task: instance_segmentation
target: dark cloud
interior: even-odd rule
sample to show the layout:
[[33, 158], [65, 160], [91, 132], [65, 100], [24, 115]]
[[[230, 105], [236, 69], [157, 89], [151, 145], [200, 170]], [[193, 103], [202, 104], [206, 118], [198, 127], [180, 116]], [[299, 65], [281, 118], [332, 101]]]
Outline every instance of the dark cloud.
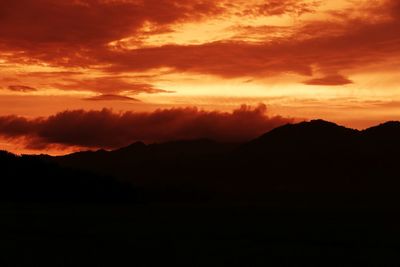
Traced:
[[[205, 0], [139, 0], [135, 1], [121, 0], [110, 1], [100, 0], [63, 1], [40, 0], [0, 1], [0, 50], [12, 52], [7, 59], [11, 62], [33, 63], [44, 62], [59, 66], [80, 66], [114, 72], [146, 71], [166, 67], [177, 72], [188, 72], [217, 75], [224, 77], [258, 77], [291, 73], [312, 76], [314, 68], [328, 76], [320, 80], [310, 80], [311, 83], [335, 82], [336, 77], [328, 75], [380, 62], [400, 60], [400, 5], [398, 0], [377, 1], [359, 7], [358, 13], [363, 13], [362, 17], [352, 16], [352, 11], [344, 10], [335, 20], [315, 21], [307, 22], [299, 31], [296, 27], [293, 35], [255, 43], [242, 41], [228, 40], [196, 45], [167, 45], [156, 47], [141, 47], [134, 49], [109, 49], [107, 43], [127, 37], [140, 38], [140, 29], [147, 23], [153, 24], [153, 32], [166, 32], [173, 23], [193, 21], [224, 14], [230, 6], [238, 6], [234, 3]], [[244, 11], [255, 16], [312, 12], [316, 4], [298, 0], [287, 0], [283, 1], [271, 0]], [[106, 94], [119, 93], [118, 89], [100, 91], [95, 88], [97, 92]], [[336, 79], [337, 85], [350, 80], [344, 76], [342, 80]], [[379, 19], [364, 19], [378, 15]], [[78, 83], [66, 86], [78, 88]]]
[[292, 14], [301, 15], [307, 13], [312, 13], [319, 4], [317, 1], [312, 2], [308, 2], [296, 0], [269, 0], [262, 4], [256, 6], [251, 12], [260, 15], [265, 15], [269, 16], [273, 15]]
[[58, 145], [88, 147], [95, 147], [114, 148], [124, 146], [136, 141], [157, 142], [186, 139], [208, 138], [220, 141], [245, 141], [256, 137], [276, 127], [293, 121], [292, 119], [275, 116], [271, 117], [267, 115], [266, 105], [260, 105], [254, 108], [244, 105], [232, 112], [205, 111], [194, 108], [183, 108], [161, 109], [148, 113], [137, 113], [133, 112], [115, 113], [107, 109], [99, 111], [89, 111], [79, 110], [62, 112], [50, 117], [31, 120], [15, 116], [0, 117], [0, 135], [6, 138], [17, 139], [25, 139], [29, 148], [43, 148], [50, 145]]
[[300, 61], [293, 49], [297, 49], [288, 43], [279, 45], [269, 44], [264, 45], [243, 43], [244, 42], [217, 42], [200, 45], [169, 45], [157, 47], [138, 49], [134, 51], [116, 52], [110, 52], [104, 51], [96, 57], [111, 63], [108, 71], [118, 72], [123, 71], [143, 71], [155, 68], [169, 67], [180, 72], [189, 72], [211, 74], [225, 77], [256, 76], [262, 76], [274, 74], [279, 74], [283, 72], [292, 72], [304, 75], [311, 75], [312, 71], [311, 66], [312, 60], [305, 57]]
[[[369, 21], [362, 18], [348, 16], [342, 18], [340, 22], [336, 21], [313, 21], [306, 24], [294, 34], [287, 37], [262, 42], [252, 43], [241, 41], [228, 40], [196, 45], [167, 45], [159, 47], [140, 48], [128, 51], [98, 51], [94, 56], [101, 61], [109, 63], [108, 71], [143, 71], [155, 68], [169, 67], [178, 72], [188, 72], [212, 74], [228, 78], [249, 76], [254, 77], [261, 77], [291, 72], [302, 75], [311, 76], [315, 69], [329, 76], [330, 73], [339, 73], [344, 70], [351, 70], [380, 62], [400, 60], [400, 17], [392, 11], [398, 9], [396, 1], [388, 1], [386, 5], [374, 7], [364, 11], [366, 15], [379, 11], [382, 18], [376, 21]], [[336, 77], [326, 77], [331, 79]], [[347, 79], [343, 77], [343, 82]]]
[[36, 0], [21, 0], [17, 1], [0, 1], [0, 50], [15, 52], [8, 59], [25, 63], [32, 63], [39, 60], [57, 65], [74, 66], [79, 66], [98, 63], [96, 59], [89, 57], [88, 51], [100, 49], [110, 42], [129, 36], [135, 36], [145, 23], [150, 23], [155, 28], [164, 28], [169, 25], [178, 22], [199, 20], [206, 16], [210, 16], [223, 12], [214, 1], [208, 0], [88, 0], [71, 1]]
[[7, 88], [8, 90], [22, 92], [28, 92], [37, 91], [37, 89], [29, 86], [19, 85], [9, 85]]
[[17, 1], [0, 1], [1, 18], [0, 39], [6, 42], [14, 41], [15, 46], [31, 43], [66, 43], [74, 45], [89, 44], [101, 45], [110, 41], [125, 37], [141, 27], [145, 21], [159, 25], [167, 25], [179, 21], [196, 20], [204, 16], [216, 14], [222, 11], [214, 1], [200, 0], [115, 0], [111, 1], [97, 0], [63, 1], [43, 0], [21, 0]]
[[23, 117], [19, 117], [12, 115], [8, 116], [2, 116], [0, 120], [0, 129], [1, 135], [12, 138], [14, 137], [18, 137], [22, 136], [29, 135], [29, 132], [34, 133], [36, 129], [36, 124], [40, 123], [40, 119], [33, 120], [29, 121]]
[[341, 75], [329, 75], [322, 78], [311, 79], [304, 82], [304, 84], [311, 85], [322, 85], [333, 86], [344, 85], [353, 83], [352, 81], [345, 77]]
[[105, 94], [96, 96], [92, 97], [86, 98], [83, 100], [96, 101], [138, 101], [140, 100], [131, 97], [120, 95]]
[[128, 92], [132, 94], [147, 93], [152, 93], [171, 92], [153, 87], [153, 85], [144, 83], [132, 82], [127, 80], [123, 77], [115, 76], [109, 76], [105, 77], [101, 77], [88, 79], [80, 78], [65, 78], [60, 81], [51, 85], [57, 88], [65, 90], [89, 91], [98, 92], [104, 94], [117, 94], [121, 92]]

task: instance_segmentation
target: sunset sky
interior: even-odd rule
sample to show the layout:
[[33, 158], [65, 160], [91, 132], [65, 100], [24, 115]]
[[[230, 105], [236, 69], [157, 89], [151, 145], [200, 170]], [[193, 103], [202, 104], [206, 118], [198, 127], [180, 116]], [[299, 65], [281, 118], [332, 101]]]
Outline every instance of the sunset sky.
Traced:
[[222, 141], [245, 141], [273, 128], [289, 122], [319, 118], [335, 122], [349, 127], [361, 129], [386, 121], [400, 119], [400, 1], [396, 0], [110, 0], [26, 0], [10, 1], [2, 0], [0, 4], [0, 148], [19, 153], [44, 153], [59, 154], [82, 149], [115, 148], [140, 140], [147, 142], [158, 142], [181, 139], [210, 138]]

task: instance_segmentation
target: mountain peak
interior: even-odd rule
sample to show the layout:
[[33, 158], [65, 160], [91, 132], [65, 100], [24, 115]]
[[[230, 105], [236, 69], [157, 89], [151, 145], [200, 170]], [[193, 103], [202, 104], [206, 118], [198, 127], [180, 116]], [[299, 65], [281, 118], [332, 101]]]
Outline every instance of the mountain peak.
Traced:
[[342, 127], [332, 122], [327, 121], [322, 119], [315, 119], [313, 120], [309, 120], [311, 121], [302, 122], [305, 124], [316, 126], [323, 126], [338, 127]]
[[378, 140], [384, 140], [387, 142], [395, 142], [393, 141], [399, 142], [400, 140], [400, 122], [398, 121], [389, 121], [379, 125], [363, 130], [362, 133], [364, 137], [371, 138]]
[[334, 123], [319, 119], [316, 120], [306, 121], [294, 124], [289, 124], [276, 128], [271, 131], [266, 133], [260, 137], [243, 146], [244, 149], [252, 152], [260, 151], [260, 147], [265, 151], [269, 151], [273, 150], [278, 151], [284, 147], [293, 149], [294, 148], [300, 151], [304, 151], [308, 149], [316, 149], [322, 146], [330, 146], [333, 144], [340, 144], [345, 143], [353, 139], [358, 135], [359, 131], [341, 126]]
[[140, 141], [137, 141], [125, 147], [120, 148], [116, 150], [113, 151], [116, 152], [128, 152], [133, 151], [142, 150], [148, 146], [144, 143]]
[[273, 136], [285, 138], [292, 137], [297, 139], [301, 137], [308, 138], [312, 138], [316, 137], [321, 138], [325, 138], [330, 136], [347, 135], [357, 132], [355, 130], [338, 125], [334, 123], [319, 119], [315, 119], [317, 120], [305, 121], [295, 124], [287, 124], [283, 126], [276, 128], [260, 137], [261, 139]]
[[400, 128], [400, 121], [387, 121], [387, 122], [380, 124], [376, 126], [371, 127], [366, 129], [365, 131], [380, 129], [391, 129]]

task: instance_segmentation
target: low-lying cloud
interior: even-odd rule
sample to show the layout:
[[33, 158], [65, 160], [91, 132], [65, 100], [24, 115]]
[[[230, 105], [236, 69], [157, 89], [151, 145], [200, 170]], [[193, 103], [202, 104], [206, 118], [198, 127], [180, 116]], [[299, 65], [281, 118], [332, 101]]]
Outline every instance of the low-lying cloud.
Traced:
[[266, 106], [262, 104], [256, 107], [244, 105], [230, 112], [210, 111], [201, 110], [195, 107], [182, 108], [160, 109], [150, 112], [129, 112], [117, 113], [107, 109], [96, 111], [75, 110], [61, 112], [46, 118], [29, 119], [13, 115], [0, 117], [0, 136], [13, 140], [21, 139], [26, 143], [26, 148], [43, 149], [51, 145], [74, 146], [93, 148], [115, 148], [128, 145], [136, 141], [153, 142], [160, 142], [176, 140], [206, 138], [226, 142], [240, 142], [252, 139], [274, 128], [293, 121], [293, 119], [279, 116], [268, 116]]

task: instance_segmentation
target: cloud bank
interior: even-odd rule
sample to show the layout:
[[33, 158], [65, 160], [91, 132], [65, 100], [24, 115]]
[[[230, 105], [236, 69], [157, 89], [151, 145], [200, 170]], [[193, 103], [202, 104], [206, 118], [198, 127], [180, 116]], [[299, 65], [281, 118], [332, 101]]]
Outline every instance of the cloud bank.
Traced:
[[143, 113], [130, 112], [116, 113], [108, 109], [97, 111], [86, 111], [82, 110], [66, 111], [44, 118], [29, 119], [16, 116], [0, 116], [0, 136], [10, 139], [23, 139], [27, 148], [43, 149], [51, 145], [73, 146], [97, 148], [115, 148], [128, 145], [136, 141], [155, 142], [162, 142], [176, 140], [206, 138], [224, 142], [243, 142], [256, 137], [274, 128], [293, 121], [293, 119], [267, 115], [267, 109], [265, 105], [261, 104], [254, 108], [244, 105], [230, 112], [209, 111], [201, 110], [195, 107], [164, 109], [160, 109], [153, 112]]

